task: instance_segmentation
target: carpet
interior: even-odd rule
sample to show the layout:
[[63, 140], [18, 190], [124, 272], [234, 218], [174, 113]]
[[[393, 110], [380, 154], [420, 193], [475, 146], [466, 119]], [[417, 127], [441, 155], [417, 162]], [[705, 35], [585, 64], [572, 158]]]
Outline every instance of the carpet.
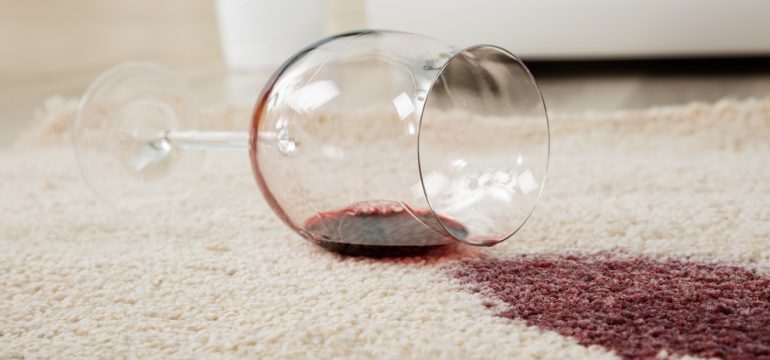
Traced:
[[[67, 134], [76, 102], [54, 98], [40, 112], [38, 125], [0, 157], [0, 358], [228, 358], [232, 357], [317, 358], [618, 358], [685, 357], [770, 358], [770, 127], [770, 100], [754, 99], [611, 113], [559, 114], [552, 115], [552, 160], [546, 189], [532, 218], [515, 237], [490, 249], [452, 246], [419, 256], [377, 259], [341, 256], [304, 241], [282, 224], [264, 203], [252, 177], [246, 153], [220, 153], [206, 163], [194, 196], [161, 204], [146, 204], [130, 213], [112, 211], [90, 194], [80, 177]], [[204, 117], [219, 128], [239, 128], [252, 110], [232, 106], [205, 110]]]

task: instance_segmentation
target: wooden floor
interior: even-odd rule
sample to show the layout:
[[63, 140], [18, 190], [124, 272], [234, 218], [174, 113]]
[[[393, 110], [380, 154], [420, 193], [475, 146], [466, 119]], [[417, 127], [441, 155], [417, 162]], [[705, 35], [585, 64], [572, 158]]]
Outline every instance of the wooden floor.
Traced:
[[[0, 68], [0, 147], [7, 146], [34, 118], [33, 113], [51, 95], [78, 97], [92, 79], [109, 66], [123, 62], [141, 60], [159, 62], [169, 67], [187, 83], [201, 103], [237, 102], [252, 103], [268, 74], [259, 73], [248, 76], [229, 76], [223, 64], [217, 33], [214, 1], [191, 2], [182, 0], [150, 1], [85, 0], [62, 2], [50, 1], [0, 0]], [[738, 60], [623, 62], [533, 63], [532, 70], [538, 80], [551, 111], [571, 111], [634, 109], [699, 101], [712, 101], [725, 97], [741, 98], [770, 96], [770, 59], [755, 58]]]

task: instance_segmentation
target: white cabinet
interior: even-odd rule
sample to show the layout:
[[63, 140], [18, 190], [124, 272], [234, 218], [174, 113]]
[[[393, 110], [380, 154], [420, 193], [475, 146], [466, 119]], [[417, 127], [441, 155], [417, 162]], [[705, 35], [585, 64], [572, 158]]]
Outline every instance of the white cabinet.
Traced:
[[367, 27], [403, 30], [430, 35], [460, 46], [481, 43], [498, 44], [524, 57], [549, 59], [566, 58], [624, 58], [717, 55], [770, 55], [770, 1], [762, 0], [518, 0], [511, 1], [482, 0], [366, 0], [365, 5]]

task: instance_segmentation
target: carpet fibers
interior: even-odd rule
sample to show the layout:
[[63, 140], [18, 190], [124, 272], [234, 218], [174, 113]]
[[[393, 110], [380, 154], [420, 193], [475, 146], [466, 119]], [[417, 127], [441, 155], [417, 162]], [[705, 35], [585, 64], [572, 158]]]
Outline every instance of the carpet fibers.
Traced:
[[[377, 259], [341, 256], [301, 239], [276, 219], [253, 182], [246, 153], [222, 152], [208, 158], [201, 176], [181, 178], [179, 185], [196, 188], [193, 196], [160, 203], [135, 203], [129, 211], [114, 211], [89, 193], [78, 172], [68, 133], [75, 103], [53, 99], [40, 114], [40, 125], [0, 156], [0, 359], [43, 358], [219, 358], [223, 357], [328, 358], [536, 358], [575, 359], [681, 357], [770, 358], [770, 137], [770, 101], [753, 99], [604, 114], [555, 114], [552, 118], [552, 158], [547, 186], [533, 217], [515, 237], [492, 248], [446, 247], [418, 256]], [[249, 117], [250, 109], [227, 107], [204, 111], [204, 116], [220, 128], [235, 128]]]

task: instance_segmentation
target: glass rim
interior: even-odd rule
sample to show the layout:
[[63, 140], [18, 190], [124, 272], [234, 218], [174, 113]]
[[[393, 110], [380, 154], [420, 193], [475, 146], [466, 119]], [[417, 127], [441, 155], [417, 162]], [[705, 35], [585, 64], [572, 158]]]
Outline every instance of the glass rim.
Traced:
[[[455, 240], [466, 245], [489, 247], [511, 238], [524, 226], [534, 212], [541, 196], [547, 179], [550, 160], [550, 121], [548, 117], [547, 108], [542, 92], [530, 70], [520, 58], [506, 49], [496, 45], [486, 44], [477, 44], [462, 48], [452, 54], [447, 61], [443, 63], [432, 79], [427, 91], [420, 113], [417, 134], [417, 162], [421, 188], [431, 214], [441, 227], [442, 231], [450, 236]], [[459, 238], [455, 236], [436, 211], [425, 186], [425, 177], [423, 173], [421, 150], [422, 127], [426, 106], [434, 89], [449, 64], [456, 60], [458, 56], [464, 53], [470, 53], [480, 49], [491, 49], [499, 52], [509, 57], [524, 70], [542, 105], [546, 134], [546, 155], [544, 173], [534, 205], [518, 225], [504, 237], [492, 239], [481, 243], [469, 241], [465, 238]]]

